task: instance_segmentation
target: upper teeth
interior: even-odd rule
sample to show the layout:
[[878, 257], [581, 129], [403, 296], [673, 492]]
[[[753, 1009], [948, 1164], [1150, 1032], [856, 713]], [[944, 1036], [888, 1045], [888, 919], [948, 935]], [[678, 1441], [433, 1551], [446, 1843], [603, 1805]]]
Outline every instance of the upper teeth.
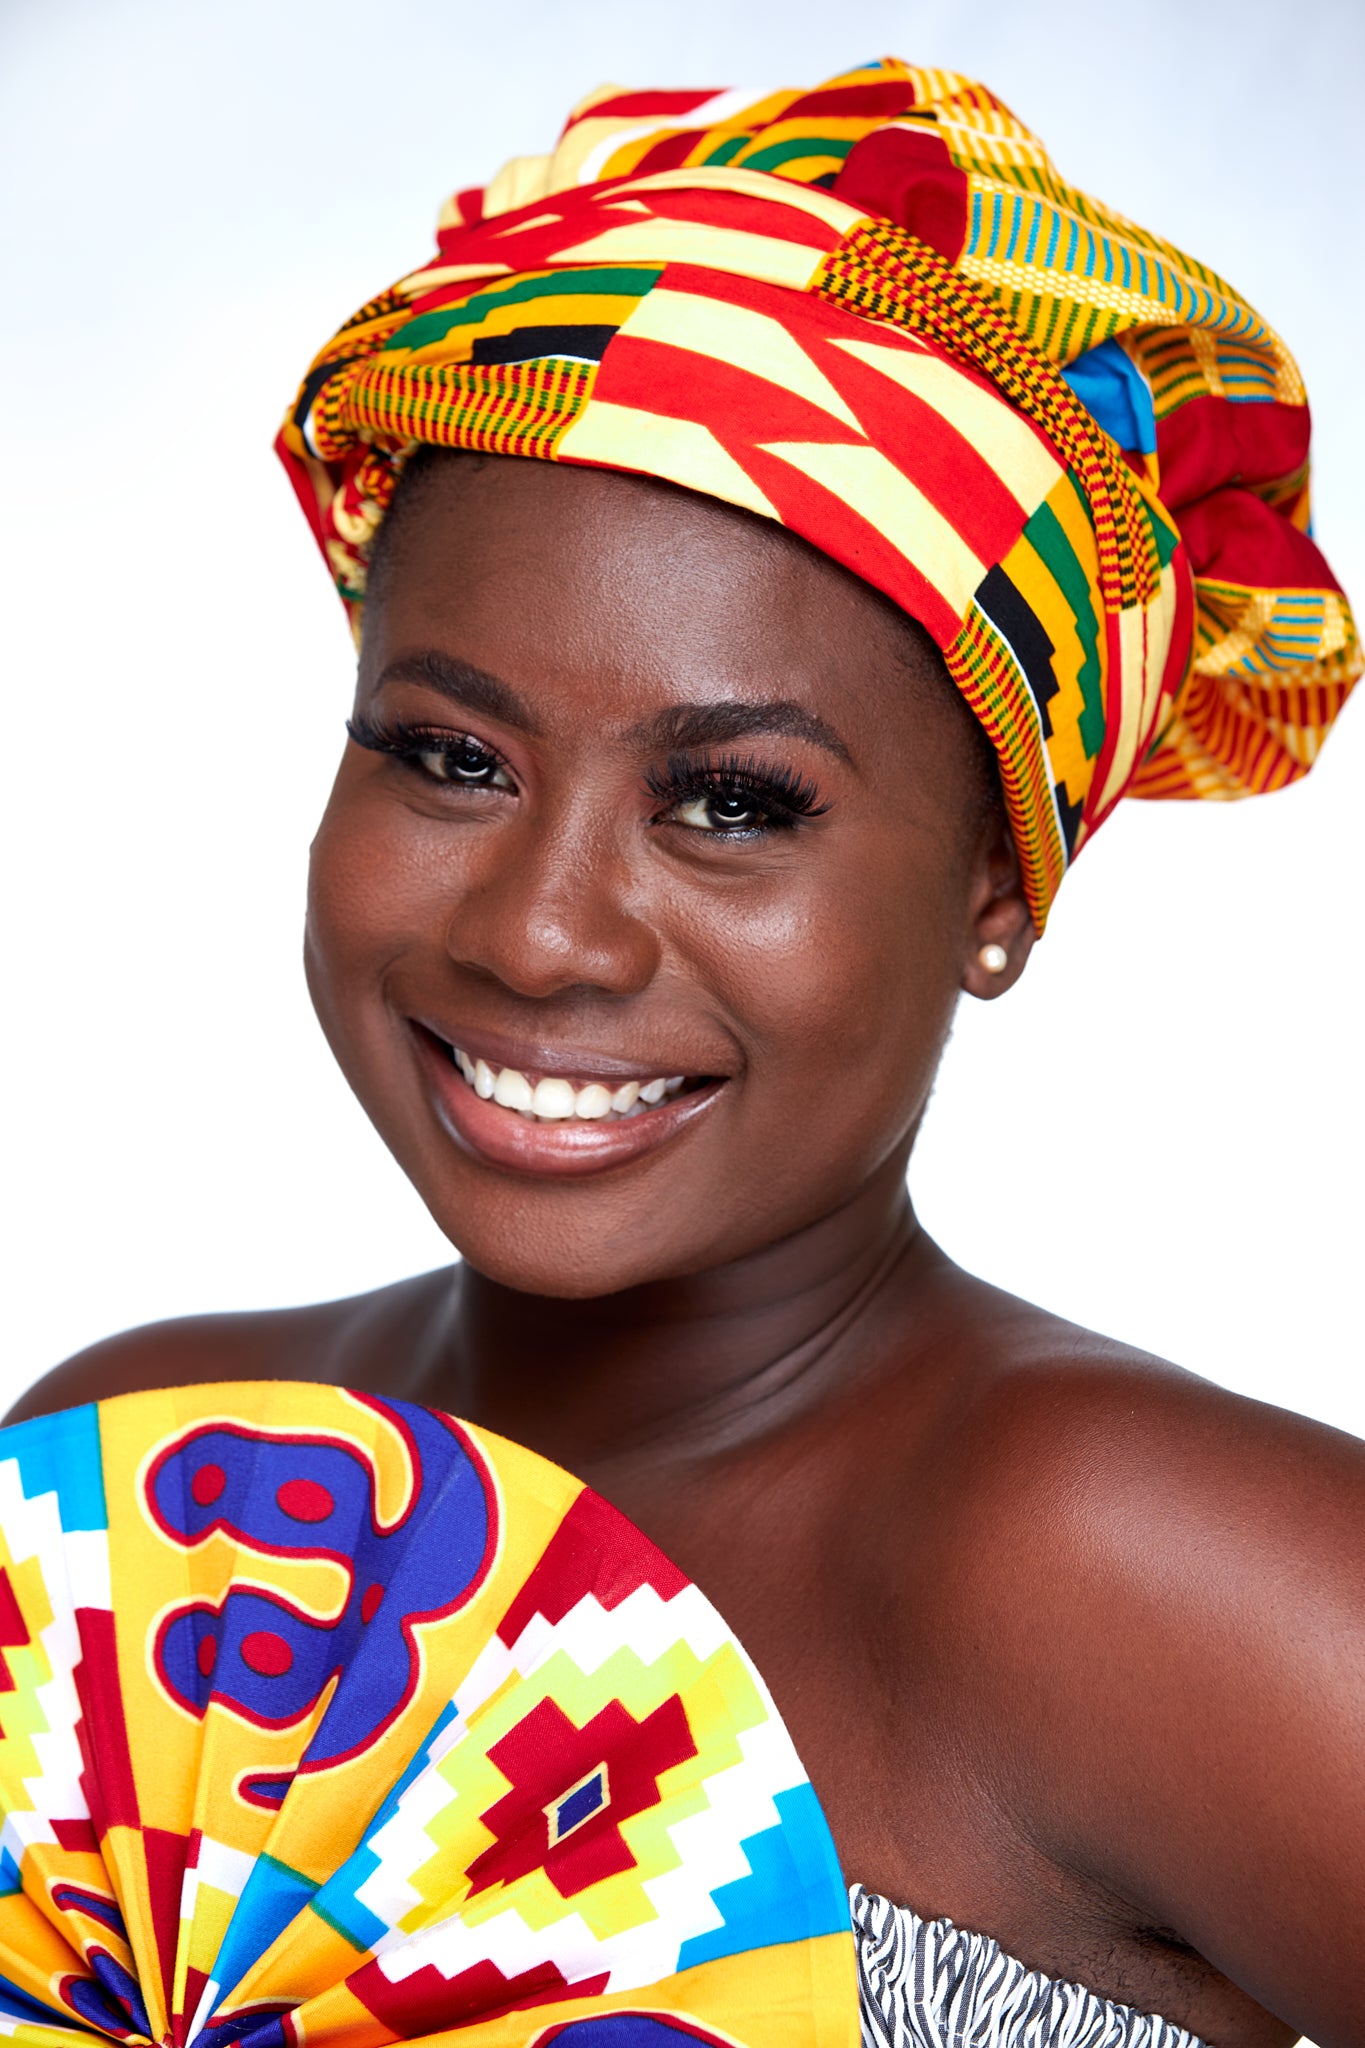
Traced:
[[684, 1076], [653, 1079], [644, 1084], [629, 1080], [613, 1089], [598, 1081], [577, 1087], [565, 1078], [549, 1076], [532, 1083], [524, 1073], [512, 1067], [495, 1068], [482, 1059], [473, 1060], [458, 1047], [453, 1047], [453, 1057], [465, 1079], [479, 1096], [530, 1117], [551, 1121], [574, 1119], [594, 1121], [611, 1116], [628, 1116], [676, 1094], [683, 1086]]

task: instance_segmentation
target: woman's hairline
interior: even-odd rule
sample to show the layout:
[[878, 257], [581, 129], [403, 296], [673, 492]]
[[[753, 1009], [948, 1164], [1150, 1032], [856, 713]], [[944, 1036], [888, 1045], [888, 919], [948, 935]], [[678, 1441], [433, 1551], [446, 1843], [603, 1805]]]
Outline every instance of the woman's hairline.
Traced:
[[[952, 681], [941, 653], [923, 625], [873, 586], [854, 578], [876, 601], [891, 625], [901, 668], [917, 687], [948, 692], [970, 731], [976, 770], [977, 796], [969, 823], [975, 828], [1005, 818], [1005, 805], [995, 752], [985, 732]], [[406, 460], [389, 507], [370, 545], [365, 606], [381, 601], [401, 549], [404, 529], [416, 514], [430, 482], [456, 462], [472, 474], [500, 462], [544, 459], [422, 445]], [[737, 507], [727, 507], [764, 536], [782, 535], [783, 541], [829, 562], [812, 543], [790, 530]], [[627, 480], [692, 499], [703, 496], [666, 480], [620, 472]], [[832, 565], [851, 577], [854, 572]]]

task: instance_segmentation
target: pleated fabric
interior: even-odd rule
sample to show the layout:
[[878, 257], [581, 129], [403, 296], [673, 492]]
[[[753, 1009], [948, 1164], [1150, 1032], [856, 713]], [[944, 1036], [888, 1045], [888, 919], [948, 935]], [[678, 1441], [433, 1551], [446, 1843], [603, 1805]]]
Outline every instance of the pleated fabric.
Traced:
[[442, 211], [436, 255], [363, 306], [316, 356], [276, 444], [359, 634], [370, 550], [405, 459], [423, 444], [598, 466], [663, 478], [782, 523], [888, 595], [927, 629], [992, 742], [1038, 928], [1074, 856], [1123, 796], [1227, 798], [1279, 789], [1309, 770], [1362, 665], [1350, 608], [1310, 533], [1309, 414], [1300, 371], [1277, 334], [1217, 273], [1065, 183], [1038, 141], [985, 86], [887, 58], [808, 90], [599, 92], [580, 104], [550, 156], [514, 159], [487, 187], [458, 193]]

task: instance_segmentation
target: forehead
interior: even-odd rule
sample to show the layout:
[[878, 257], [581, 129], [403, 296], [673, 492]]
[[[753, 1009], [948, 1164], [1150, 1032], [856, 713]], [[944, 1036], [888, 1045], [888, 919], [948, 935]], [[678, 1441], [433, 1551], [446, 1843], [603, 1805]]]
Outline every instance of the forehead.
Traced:
[[362, 646], [362, 681], [373, 685], [387, 663], [430, 647], [455, 655], [554, 707], [612, 715], [679, 698], [789, 696], [838, 719], [885, 718], [895, 700], [942, 695], [938, 656], [922, 633], [874, 590], [782, 528], [742, 511], [653, 480], [530, 459], [445, 456], [429, 459], [401, 489], [378, 551]]

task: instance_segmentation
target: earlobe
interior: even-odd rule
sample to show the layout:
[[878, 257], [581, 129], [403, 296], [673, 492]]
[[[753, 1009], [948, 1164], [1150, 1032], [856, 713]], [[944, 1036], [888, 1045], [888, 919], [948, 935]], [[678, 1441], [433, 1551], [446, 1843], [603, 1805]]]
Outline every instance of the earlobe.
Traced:
[[1001, 830], [989, 850], [978, 887], [967, 934], [968, 952], [962, 979], [963, 990], [983, 1000], [993, 999], [1014, 985], [1024, 970], [1036, 933], [1024, 892], [1016, 849], [1002, 819]]
[[962, 979], [962, 987], [966, 992], [984, 1000], [993, 999], [1013, 986], [1022, 974], [1034, 941], [1035, 934], [1025, 906], [1024, 920], [1007, 939], [992, 938], [978, 945], [969, 958]]

